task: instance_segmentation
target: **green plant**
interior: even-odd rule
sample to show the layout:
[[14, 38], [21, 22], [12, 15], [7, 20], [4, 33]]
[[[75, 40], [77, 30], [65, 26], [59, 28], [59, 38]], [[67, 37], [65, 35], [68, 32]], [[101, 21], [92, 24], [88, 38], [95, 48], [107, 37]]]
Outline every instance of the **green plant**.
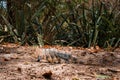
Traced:
[[[33, 45], [39, 44], [37, 45], [52, 44], [68, 45], [73, 46], [80, 46], [87, 47], [94, 46], [98, 45], [102, 47], [109, 47], [109, 46], [113, 47], [117, 47], [119, 44], [120, 22], [119, 18], [120, 18], [119, 4], [119, 0], [111, 0], [107, 1], [97, 0], [58, 0], [36, 0], [17, 1], [13, 0], [13, 2], [11, 3], [10, 0], [6, 0], [10, 3], [13, 4], [14, 5], [8, 6], [8, 11], [6, 11], [7, 15], [6, 16], [2, 13], [1, 15], [2, 19], [7, 27], [8, 31], [7, 33], [11, 36], [6, 38], [13, 40], [12, 41], [18, 42], [22, 45], [26, 44]], [[0, 34], [3, 35], [5, 34]]]

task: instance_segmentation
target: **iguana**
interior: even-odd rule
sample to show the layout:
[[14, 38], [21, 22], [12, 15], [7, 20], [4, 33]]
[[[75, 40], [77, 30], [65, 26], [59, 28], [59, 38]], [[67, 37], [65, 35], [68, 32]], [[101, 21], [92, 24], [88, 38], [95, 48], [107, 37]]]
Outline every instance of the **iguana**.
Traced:
[[38, 57], [37, 61], [39, 62], [43, 62], [56, 63], [77, 63], [78, 61], [77, 62], [78, 59], [70, 54], [60, 51], [58, 51], [58, 50], [54, 48], [48, 49], [43, 48], [41, 49], [40, 48], [36, 49], [37, 51], [35, 52], [38, 52]]

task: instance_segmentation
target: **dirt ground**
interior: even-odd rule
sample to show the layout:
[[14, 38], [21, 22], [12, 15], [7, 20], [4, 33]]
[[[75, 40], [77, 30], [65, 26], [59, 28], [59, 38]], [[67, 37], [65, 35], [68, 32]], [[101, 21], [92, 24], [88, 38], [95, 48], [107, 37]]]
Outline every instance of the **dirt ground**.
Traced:
[[64, 52], [69, 53], [72, 55], [76, 56], [80, 59], [81, 63], [65, 63], [53, 64], [49, 63], [37, 62], [37, 58], [35, 56], [35, 46], [31, 47], [27, 46], [20, 46], [16, 44], [3, 44], [1, 45], [0, 46], [0, 80], [120, 80], [120, 48], [117, 48], [114, 52], [102, 50], [103, 49], [95, 50], [91, 48], [92, 49], [87, 49], [76, 47], [70, 47], [52, 46], [45, 46], [45, 48], [55, 48], [61, 51], [66, 51]]

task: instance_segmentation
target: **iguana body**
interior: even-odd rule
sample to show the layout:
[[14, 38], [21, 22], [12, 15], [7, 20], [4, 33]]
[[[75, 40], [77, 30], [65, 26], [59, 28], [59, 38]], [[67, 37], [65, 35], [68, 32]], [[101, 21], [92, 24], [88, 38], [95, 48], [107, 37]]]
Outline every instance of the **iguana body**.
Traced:
[[[56, 63], [77, 63], [77, 58], [72, 56], [72, 55], [67, 53], [58, 51], [57, 49], [52, 48], [50, 49], [41, 49], [40, 54], [38, 56], [38, 60], [37, 61], [43, 62]], [[38, 50], [38, 49], [37, 48], [37, 50]]]

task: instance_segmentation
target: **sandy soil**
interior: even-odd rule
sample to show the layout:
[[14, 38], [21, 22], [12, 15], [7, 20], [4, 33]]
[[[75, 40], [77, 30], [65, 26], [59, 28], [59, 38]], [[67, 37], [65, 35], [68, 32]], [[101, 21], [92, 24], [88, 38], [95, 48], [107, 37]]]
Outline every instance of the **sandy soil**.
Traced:
[[35, 46], [31, 47], [27, 46], [20, 46], [16, 44], [4, 44], [0, 46], [0, 80], [120, 80], [120, 48], [117, 49], [113, 52], [103, 50], [93, 51], [88, 49], [80, 48], [69, 47], [51, 46], [47, 46], [47, 48], [53, 48], [53, 47], [61, 51], [66, 51], [66, 53], [71, 53], [71, 55], [77, 56], [81, 61], [81, 63], [77, 64], [79, 63], [73, 64], [75, 63], [67, 63], [53, 64], [49, 63], [37, 62], [37, 57], [35, 57]]

